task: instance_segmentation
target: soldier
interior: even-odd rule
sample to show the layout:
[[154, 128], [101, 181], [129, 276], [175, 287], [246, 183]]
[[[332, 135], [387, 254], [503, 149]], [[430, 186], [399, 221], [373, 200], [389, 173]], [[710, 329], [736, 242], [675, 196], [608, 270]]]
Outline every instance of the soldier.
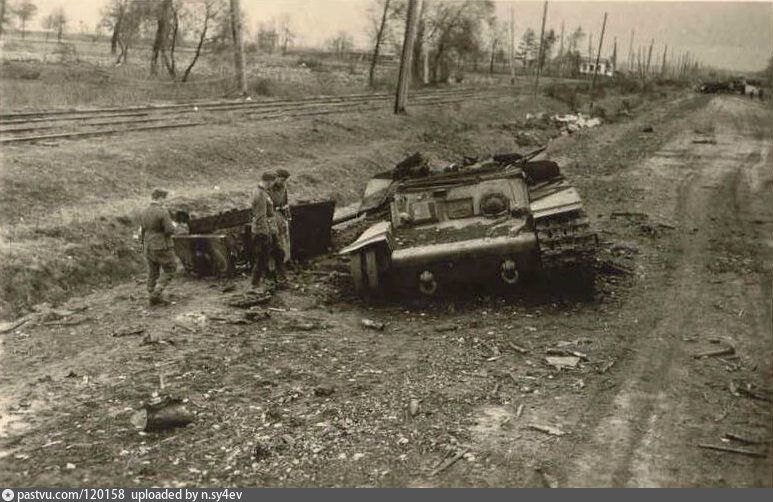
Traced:
[[271, 256], [274, 262], [276, 277], [278, 285], [282, 286], [286, 284], [286, 264], [290, 258], [290, 239], [289, 230], [290, 214], [288, 197], [286, 184], [286, 180], [290, 177], [290, 173], [284, 169], [278, 169], [276, 172], [276, 178], [269, 190], [274, 206], [274, 218], [276, 225], [276, 234], [272, 243], [272, 247]]
[[271, 250], [271, 239], [273, 223], [273, 203], [269, 194], [268, 189], [277, 177], [272, 173], [266, 172], [262, 175], [257, 189], [252, 196], [252, 218], [251, 229], [253, 241], [253, 255], [252, 288], [259, 288], [263, 276], [266, 271]]
[[140, 240], [145, 255], [148, 271], [147, 287], [150, 305], [156, 305], [168, 303], [162, 297], [164, 290], [171, 280], [176, 270], [176, 259], [173, 249], [171, 237], [175, 230], [174, 224], [167, 209], [163, 206], [163, 202], [166, 198], [167, 192], [162, 189], [154, 189], [151, 195], [151, 204], [141, 213], [140, 220], [141, 225], [140, 232]]

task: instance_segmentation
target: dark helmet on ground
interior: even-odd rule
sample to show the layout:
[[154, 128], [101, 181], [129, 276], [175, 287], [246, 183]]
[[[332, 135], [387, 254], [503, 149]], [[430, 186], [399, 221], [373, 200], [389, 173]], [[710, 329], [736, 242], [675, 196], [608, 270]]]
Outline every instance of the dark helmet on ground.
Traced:
[[286, 179], [290, 177], [290, 172], [285, 169], [277, 169], [276, 172], [276, 176], [280, 178]]

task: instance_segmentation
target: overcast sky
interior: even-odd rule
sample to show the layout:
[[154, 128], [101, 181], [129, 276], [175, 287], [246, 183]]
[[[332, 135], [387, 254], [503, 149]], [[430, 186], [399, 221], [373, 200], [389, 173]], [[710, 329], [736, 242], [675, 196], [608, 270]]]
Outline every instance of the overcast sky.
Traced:
[[[604, 11], [609, 13], [604, 53], [610, 50], [615, 36], [618, 41], [618, 53], [622, 61], [627, 57], [632, 28], [635, 32], [634, 45], [648, 45], [651, 39], [655, 39], [654, 54], [662, 54], [664, 44], [668, 44], [670, 51], [689, 51], [711, 66], [741, 71], [761, 69], [773, 52], [773, 1], [755, 2], [667, 2], [651, 1], [566, 1], [549, 3], [547, 27], [560, 31], [562, 21], [568, 32], [580, 24], [586, 33], [593, 33], [597, 45]], [[303, 34], [302, 43], [310, 45], [322, 44], [341, 30], [349, 32], [361, 48], [367, 45], [367, 10], [374, 0], [241, 0], [250, 31], [254, 32], [258, 23], [286, 13], [291, 14], [296, 30]], [[98, 21], [100, 10], [109, 0], [33, 0], [39, 7], [38, 16], [44, 15], [57, 6], [63, 6], [69, 14], [72, 30], [82, 21], [91, 28]], [[539, 30], [542, 8], [541, 1], [496, 1], [498, 17], [508, 22], [512, 5], [515, 12], [516, 36], [520, 36], [527, 27]], [[34, 19], [31, 25], [38, 26]]]

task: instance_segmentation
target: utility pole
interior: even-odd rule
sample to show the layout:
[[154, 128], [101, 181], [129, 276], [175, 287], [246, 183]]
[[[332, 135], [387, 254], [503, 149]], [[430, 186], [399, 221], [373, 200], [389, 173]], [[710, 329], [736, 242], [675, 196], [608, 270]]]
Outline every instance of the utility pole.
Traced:
[[565, 64], [564, 57], [564, 34], [565, 24], [562, 20], [561, 29], [561, 33], [559, 53], [559, 76], [562, 77], [564, 76], [564, 62]]
[[595, 85], [596, 77], [598, 73], [599, 69], [600, 56], [603, 45], [603, 41], [604, 37], [606, 24], [607, 20], [607, 12], [605, 12], [602, 27], [598, 50], [596, 56], [595, 65], [593, 68], [593, 70], [589, 94], [590, 102], [589, 106], [589, 110], [592, 114], [593, 106], [593, 93]]
[[611, 59], [611, 61], [613, 72], [617, 72], [617, 37], [614, 37], [613, 47], [613, 51]]
[[510, 24], [509, 28], [510, 40], [509, 57], [509, 61], [510, 77], [511, 85], [515, 85], [515, 70], [514, 59], [515, 51], [514, 16], [514, 7], [511, 3], [510, 10]]
[[537, 70], [536, 74], [534, 91], [536, 100], [538, 90], [540, 74], [541, 74], [542, 63], [544, 46], [544, 35], [546, 19], [547, 12], [548, 6], [548, 1], [546, 0], [544, 4], [540, 36], [540, 42], [538, 54]]
[[411, 62], [416, 33], [416, 27], [418, 19], [419, 4], [422, 0], [409, 0], [406, 22], [406, 27], [400, 65], [398, 83], [396, 93], [394, 112], [396, 114], [405, 113], [406, 109], [408, 89], [410, 78]]
[[649, 47], [646, 65], [645, 72], [645, 74], [649, 77], [650, 66], [653, 47], [654, 45], [654, 40], [653, 38]]
[[247, 87], [245, 69], [242, 33], [241, 15], [240, 0], [230, 0], [231, 16], [232, 31], [234, 46], [234, 54], [235, 68], [239, 92], [242, 97], [247, 96]]
[[666, 44], [664, 49], [660, 73], [662, 78], [665, 76], [667, 63], [667, 59], [668, 45]]

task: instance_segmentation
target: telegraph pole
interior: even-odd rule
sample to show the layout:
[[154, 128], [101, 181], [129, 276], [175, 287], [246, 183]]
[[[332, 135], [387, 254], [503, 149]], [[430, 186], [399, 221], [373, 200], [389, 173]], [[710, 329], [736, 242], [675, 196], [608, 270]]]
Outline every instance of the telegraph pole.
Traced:
[[231, 16], [232, 32], [234, 44], [234, 53], [235, 69], [239, 91], [241, 96], [247, 96], [247, 88], [244, 59], [244, 55], [242, 35], [240, 0], [230, 0]]
[[538, 54], [538, 63], [535, 81], [535, 87], [534, 91], [536, 100], [539, 84], [539, 80], [541, 72], [544, 46], [544, 35], [546, 18], [548, 7], [548, 1], [546, 0], [544, 3], [543, 13], [541, 26], [540, 41], [539, 49]]
[[661, 72], [661, 78], [665, 77], [666, 72], [667, 60], [668, 45], [666, 44], [664, 49], [660, 74]]
[[591, 113], [593, 109], [593, 93], [598, 72], [600, 59], [601, 50], [602, 50], [606, 24], [607, 20], [607, 12], [605, 12], [603, 21], [601, 34], [599, 42], [598, 50], [596, 55], [595, 66], [594, 65], [592, 76], [589, 94], [590, 101], [589, 108]]
[[411, 62], [416, 33], [416, 27], [418, 19], [419, 4], [421, 0], [409, 0], [406, 22], [406, 27], [400, 65], [398, 83], [395, 102], [394, 113], [397, 114], [405, 113], [406, 110], [408, 87], [410, 79]]
[[515, 52], [514, 43], [515, 38], [514, 29], [515, 22], [514, 21], [514, 7], [511, 3], [510, 10], [510, 24], [509, 28], [510, 34], [509, 64], [511, 85], [515, 85], [515, 75], [514, 56]]
[[649, 47], [646, 65], [645, 74], [649, 77], [650, 66], [653, 47], [654, 45], [654, 40], [653, 38]]
[[559, 76], [562, 77], [564, 76], [564, 62], [565, 64], [564, 57], [564, 29], [565, 31], [564, 21], [562, 21], [561, 28], [560, 46], [559, 53]]

